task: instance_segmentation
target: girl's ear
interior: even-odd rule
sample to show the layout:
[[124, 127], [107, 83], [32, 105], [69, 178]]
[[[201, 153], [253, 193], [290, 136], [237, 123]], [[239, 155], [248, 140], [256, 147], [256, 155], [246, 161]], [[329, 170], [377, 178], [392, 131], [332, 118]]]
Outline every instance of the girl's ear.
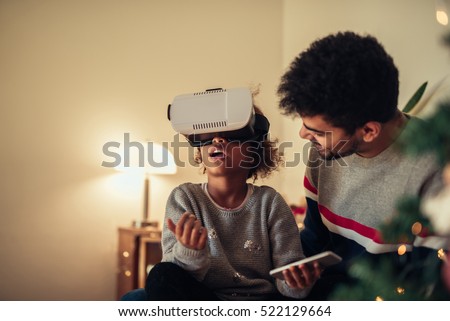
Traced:
[[378, 122], [372, 121], [370, 121], [365, 124], [360, 130], [362, 134], [362, 139], [367, 143], [371, 142], [379, 136], [382, 128], [382, 124]]

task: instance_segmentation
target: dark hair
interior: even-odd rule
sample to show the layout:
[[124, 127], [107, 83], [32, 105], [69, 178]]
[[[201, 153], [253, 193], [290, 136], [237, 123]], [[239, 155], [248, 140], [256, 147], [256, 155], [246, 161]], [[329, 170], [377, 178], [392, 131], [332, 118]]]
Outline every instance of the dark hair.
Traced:
[[[251, 167], [247, 178], [253, 178], [253, 182], [260, 178], [265, 178], [271, 175], [273, 171], [277, 170], [279, 166], [283, 164], [283, 159], [279, 152], [278, 148], [276, 148], [277, 140], [271, 140], [267, 133], [262, 141], [256, 142], [252, 142], [253, 151], [259, 156], [256, 160], [258, 163]], [[197, 148], [194, 158], [194, 161], [199, 164], [202, 164], [202, 160], [200, 150], [200, 148]], [[263, 115], [262, 111], [258, 107], [254, 105], [255, 112], [259, 114]], [[203, 168], [203, 172], [204, 174], [207, 168]]]
[[383, 123], [393, 118], [397, 110], [398, 90], [399, 85], [398, 72], [391, 56], [387, 54], [382, 45], [372, 35], [361, 36], [351, 32], [341, 32], [314, 41], [307, 50], [299, 54], [291, 64], [289, 69], [283, 76], [277, 92], [280, 98], [280, 107], [285, 115], [302, 116], [315, 116], [320, 115], [334, 126], [342, 128], [351, 133], [369, 121], [377, 121]]

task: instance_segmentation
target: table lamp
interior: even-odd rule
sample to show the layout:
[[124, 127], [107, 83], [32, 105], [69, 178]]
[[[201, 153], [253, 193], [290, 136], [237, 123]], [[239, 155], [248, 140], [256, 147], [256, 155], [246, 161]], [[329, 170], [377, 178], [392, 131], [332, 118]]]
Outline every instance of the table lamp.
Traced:
[[158, 226], [158, 221], [150, 221], [150, 215], [151, 175], [162, 175], [175, 174], [177, 170], [173, 155], [165, 146], [152, 142], [142, 143], [134, 142], [133, 147], [137, 147], [131, 151], [132, 152], [139, 152], [138, 157], [134, 154], [130, 154], [130, 148], [128, 149], [128, 153], [124, 152], [123, 163], [115, 169], [144, 176], [144, 190], [143, 215], [142, 219], [133, 221], [133, 226], [136, 227]]

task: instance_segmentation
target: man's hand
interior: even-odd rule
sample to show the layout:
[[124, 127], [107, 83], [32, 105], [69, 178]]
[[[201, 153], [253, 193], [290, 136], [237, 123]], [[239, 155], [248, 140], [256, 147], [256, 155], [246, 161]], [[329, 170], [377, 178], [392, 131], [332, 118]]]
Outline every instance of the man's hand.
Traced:
[[307, 264], [302, 264], [298, 266], [293, 266], [283, 272], [284, 279], [288, 286], [292, 288], [302, 289], [313, 285], [320, 277], [322, 270], [317, 262], [314, 263], [314, 267], [312, 270]]
[[195, 215], [188, 212], [185, 212], [181, 217], [177, 224], [176, 224], [170, 219], [167, 220], [167, 224], [168, 228], [176, 237], [177, 241], [187, 248], [196, 250], [200, 250], [204, 248], [206, 244], [207, 238], [207, 230], [202, 226], [200, 221], [196, 217]]

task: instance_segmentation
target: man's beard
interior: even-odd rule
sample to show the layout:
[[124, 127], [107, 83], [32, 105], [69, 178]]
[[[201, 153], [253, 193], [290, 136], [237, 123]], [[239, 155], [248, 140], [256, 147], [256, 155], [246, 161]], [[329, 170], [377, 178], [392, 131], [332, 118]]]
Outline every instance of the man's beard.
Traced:
[[[321, 145], [315, 142], [311, 142], [313, 146], [317, 151], [320, 157], [325, 160], [329, 160], [338, 159], [344, 157], [349, 156], [357, 152], [360, 145], [360, 141], [356, 140], [348, 140], [336, 151], [335, 149], [331, 149], [321, 148]], [[349, 144], [351, 144], [349, 148], [345, 150], [343, 150], [344, 147]]]

